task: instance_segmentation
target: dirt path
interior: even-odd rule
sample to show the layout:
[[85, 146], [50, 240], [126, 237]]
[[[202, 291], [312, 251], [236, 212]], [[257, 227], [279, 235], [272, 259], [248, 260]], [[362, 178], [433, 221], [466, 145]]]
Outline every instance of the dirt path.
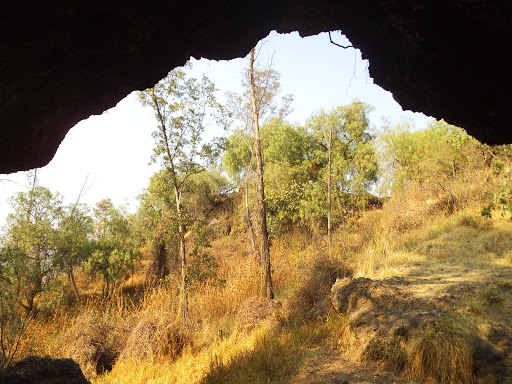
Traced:
[[310, 352], [312, 355], [304, 364], [297, 375], [290, 381], [290, 384], [407, 384], [411, 382], [396, 377], [393, 373], [387, 372], [382, 372], [368, 364], [362, 364], [346, 360], [342, 358], [334, 351], [323, 351], [318, 350]]

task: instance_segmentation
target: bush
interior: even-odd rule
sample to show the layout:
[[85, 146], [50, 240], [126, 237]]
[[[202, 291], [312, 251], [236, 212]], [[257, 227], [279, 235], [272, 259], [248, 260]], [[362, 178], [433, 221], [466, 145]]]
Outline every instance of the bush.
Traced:
[[106, 371], [111, 371], [124, 345], [126, 337], [126, 331], [110, 322], [104, 318], [99, 318], [90, 314], [79, 317], [73, 326], [71, 332], [73, 339], [70, 349], [70, 356], [79, 363], [86, 377], [93, 377]]
[[167, 314], [162, 314], [159, 318], [158, 314], [152, 314], [145, 318], [141, 319], [131, 332], [129, 336], [122, 354], [121, 358], [144, 359], [166, 356], [175, 359], [181, 355], [186, 345], [190, 343], [190, 337], [184, 326], [176, 322], [171, 322]]

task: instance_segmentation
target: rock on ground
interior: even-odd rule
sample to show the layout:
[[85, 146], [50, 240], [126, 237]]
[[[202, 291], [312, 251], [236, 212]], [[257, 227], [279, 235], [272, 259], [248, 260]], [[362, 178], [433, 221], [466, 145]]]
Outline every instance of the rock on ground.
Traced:
[[82, 372], [78, 363], [71, 359], [64, 358], [60, 359], [51, 358], [50, 356], [43, 357], [35, 356], [29, 356], [0, 373], [0, 384], [90, 384]]

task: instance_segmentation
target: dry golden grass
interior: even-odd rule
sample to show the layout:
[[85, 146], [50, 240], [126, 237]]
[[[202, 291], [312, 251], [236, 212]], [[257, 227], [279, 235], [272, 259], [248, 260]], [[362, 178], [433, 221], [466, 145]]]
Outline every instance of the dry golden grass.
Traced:
[[[234, 315], [242, 302], [258, 293], [259, 270], [256, 262], [246, 248], [249, 244], [237, 243], [231, 237], [214, 240], [212, 252], [219, 262], [218, 275], [227, 281], [224, 287], [205, 285], [190, 295], [190, 310], [192, 326], [191, 342], [173, 362], [161, 355], [153, 354], [145, 360], [133, 359], [130, 353], [123, 354], [110, 373], [94, 378], [94, 383], [207, 383], [224, 382], [228, 383], [251, 382], [260, 383], [279, 382], [292, 371], [300, 359], [300, 345], [315, 342], [326, 337], [326, 332], [310, 329], [306, 331], [298, 331], [293, 327], [280, 330], [275, 328], [275, 322], [273, 318], [263, 322], [253, 333], [243, 334], [234, 331]], [[318, 253], [313, 251], [306, 236], [291, 237], [275, 241], [272, 251], [276, 291], [282, 295], [291, 294], [294, 287], [300, 286], [304, 278], [304, 268], [313, 266]], [[169, 305], [169, 292], [164, 289], [157, 289], [150, 294], [146, 294], [137, 311], [132, 311], [132, 315], [139, 319], [144, 317], [141, 312], [154, 313]]]
[[408, 355], [404, 348], [405, 346], [405, 341], [400, 338], [395, 337], [391, 338], [384, 338], [377, 336], [370, 339], [363, 353], [363, 360], [380, 362], [383, 367], [388, 370], [392, 370], [396, 372], [400, 372], [407, 366], [408, 360]]
[[432, 376], [438, 383], [457, 384], [470, 384], [474, 383], [473, 366], [473, 356], [475, 348], [477, 331], [471, 322], [459, 315], [451, 314], [441, 318], [438, 322], [416, 332], [407, 346], [409, 365], [408, 370], [412, 378], [419, 380]]
[[294, 321], [304, 321], [313, 320], [327, 315], [330, 304], [327, 299], [331, 288], [338, 278], [344, 278], [353, 274], [352, 270], [348, 268], [345, 262], [334, 256], [330, 257], [322, 253], [309, 262], [309, 267], [302, 269], [301, 281], [288, 299], [287, 305], [290, 318]]
[[[179, 384], [198, 383], [213, 383], [217, 382], [228, 383], [253, 382], [257, 383], [278, 382], [287, 368], [291, 370], [299, 357], [297, 339], [290, 333], [268, 333], [268, 324], [263, 324], [250, 334], [242, 336], [235, 333], [223, 340], [218, 340], [198, 352], [188, 348], [174, 362], [167, 359], [156, 358], [139, 361], [131, 359], [123, 359], [118, 362], [111, 373], [93, 379], [93, 384], [128, 383], [175, 383]], [[261, 381], [250, 381], [251, 374], [263, 377]]]
[[403, 232], [397, 232], [389, 223], [394, 217], [388, 217], [385, 213], [377, 214], [370, 212], [361, 219], [359, 225], [353, 232], [352, 238], [367, 238], [363, 245], [358, 247], [357, 252], [350, 253], [347, 259], [349, 263], [354, 269], [356, 276], [363, 276], [373, 278], [383, 278], [401, 274], [412, 266], [419, 266], [426, 263], [453, 263], [460, 264], [465, 263], [470, 267], [495, 264], [512, 264], [512, 223], [502, 218], [496, 218], [490, 219], [482, 217], [476, 209], [467, 208], [451, 216], [442, 215], [428, 217], [420, 224], [414, 226]]
[[[170, 326], [177, 308], [178, 289], [164, 285], [139, 293], [145, 277], [144, 265], [124, 283], [119, 293], [106, 303], [98, 300], [101, 285], [97, 284], [88, 290], [82, 316], [62, 309], [51, 318], [37, 322], [30, 326], [21, 346], [20, 357], [30, 354], [51, 355], [57, 357], [67, 357], [83, 316], [95, 316], [103, 322], [121, 327], [126, 337], [131, 333], [132, 341], [116, 361], [112, 371], [92, 378], [94, 384], [125, 383], [284, 383], [304, 358], [306, 349], [315, 347], [335, 348], [346, 358], [366, 357], [371, 361], [383, 361], [385, 366], [399, 370], [405, 366], [416, 381], [428, 374], [439, 382], [457, 383], [472, 379], [472, 360], [468, 357], [474, 346], [473, 338], [477, 331], [458, 317], [449, 317], [415, 334], [406, 345], [396, 339], [379, 338], [372, 334], [357, 333], [342, 316], [330, 314], [328, 302], [321, 306], [333, 282], [347, 273], [347, 263], [354, 270], [354, 274], [376, 279], [415, 272], [428, 276], [432, 268], [440, 265], [465, 266], [483, 265], [487, 268], [510, 267], [512, 260], [512, 224], [505, 220], [481, 218], [475, 210], [466, 209], [454, 215], [425, 216], [423, 209], [415, 219], [412, 214], [397, 226], [397, 218], [386, 211], [367, 212], [361, 219], [339, 229], [335, 234], [331, 256], [321, 235], [290, 234], [274, 240], [271, 252], [275, 291], [286, 308], [282, 321], [285, 326], [277, 330], [268, 321], [261, 324], [253, 333], [242, 334], [235, 331], [235, 316], [240, 306], [246, 299], [259, 293], [259, 265], [250, 252], [250, 244], [241, 237], [229, 236], [213, 240], [211, 252], [218, 261], [217, 276], [226, 281], [223, 285], [205, 283], [189, 294], [190, 320], [183, 338], [174, 339], [178, 331]], [[493, 305], [504, 297], [501, 288], [490, 287], [477, 292], [477, 302]], [[154, 346], [151, 341], [158, 335], [170, 342]], [[80, 284], [87, 284], [86, 279], [79, 274]], [[144, 337], [150, 328], [153, 336]], [[125, 346], [125, 341], [119, 340], [118, 345]], [[323, 314], [318, 318], [307, 314]], [[447, 368], [440, 367], [448, 361]]]

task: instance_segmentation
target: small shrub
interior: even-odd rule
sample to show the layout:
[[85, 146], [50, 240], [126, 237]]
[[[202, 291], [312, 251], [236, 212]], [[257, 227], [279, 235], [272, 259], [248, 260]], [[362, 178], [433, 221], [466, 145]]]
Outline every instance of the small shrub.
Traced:
[[171, 322], [167, 315], [158, 316], [157, 314], [151, 314], [149, 317], [141, 319], [133, 329], [128, 337], [126, 344], [121, 356], [124, 359], [129, 358], [138, 360], [165, 356], [175, 359], [182, 353], [186, 345], [190, 343], [190, 338], [188, 333], [182, 325], [176, 322]]
[[88, 377], [93, 377], [106, 371], [111, 371], [124, 345], [124, 339], [123, 331], [108, 321], [104, 318], [99, 318], [90, 314], [79, 317], [75, 323], [71, 331], [73, 340], [70, 349], [70, 356], [79, 363], [84, 373]]

